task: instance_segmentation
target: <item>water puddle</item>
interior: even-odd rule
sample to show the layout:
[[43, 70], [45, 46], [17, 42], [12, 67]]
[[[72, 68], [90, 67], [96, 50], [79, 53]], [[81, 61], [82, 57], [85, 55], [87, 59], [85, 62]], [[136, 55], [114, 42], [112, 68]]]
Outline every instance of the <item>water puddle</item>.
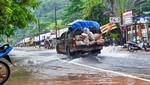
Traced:
[[[129, 66], [137, 67], [133, 61], [137, 62], [138, 61], [142, 62], [138, 65], [140, 66], [142, 65], [146, 66], [144, 64], [140, 64], [146, 62], [144, 61], [140, 61], [143, 59], [134, 60], [132, 58], [137, 58], [128, 55], [132, 55], [127, 53], [125, 54], [121, 47], [107, 47], [103, 49], [101, 54], [99, 54], [96, 58], [86, 57], [77, 58], [72, 60], [67, 60], [69, 63], [61, 62], [60, 63], [59, 59], [65, 60], [67, 56], [62, 55], [58, 55], [54, 52], [44, 51], [36, 51], [36, 53], [28, 51], [27, 52], [15, 51], [16, 55], [14, 58], [19, 60], [15, 60], [15, 64], [21, 67], [16, 68], [12, 68], [12, 73], [9, 79], [5, 84], [6, 85], [150, 85], [150, 82], [148, 82], [140, 80], [113, 74], [108, 73], [104, 72], [95, 71], [97, 72], [92, 71], [92, 69], [86, 68], [86, 69], [82, 67], [70, 65], [70, 63], [79, 63], [83, 63], [86, 65], [90, 64], [96, 66], [96, 67], [100, 67], [100, 66], [105, 68], [107, 67], [113, 69], [112, 67], [115, 66], [120, 67], [124, 66], [123, 69], [124, 69], [127, 62], [129, 64]], [[129, 69], [129, 73], [130, 72], [134, 70], [132, 68], [131, 71]], [[114, 57], [111, 59], [107, 57], [109, 57]], [[20, 69], [23, 68], [27, 70]], [[147, 61], [148, 62], [149, 58]]]
[[[31, 75], [32, 74], [26, 71], [22, 70], [21, 70], [14, 68], [10, 68], [12, 69], [11, 72], [12, 70], [10, 77], [6, 83], [3, 85], [22, 85], [19, 83], [24, 82], [30, 81]], [[24, 85], [26, 84], [21, 84]]]
[[124, 77], [116, 75], [106, 74], [108, 73], [92, 74], [69, 74], [66, 76], [61, 76], [53, 78], [45, 79], [35, 79], [32, 74], [22, 70], [18, 70], [14, 72], [13, 72], [10, 78], [4, 85], [150, 85], [150, 82], [147, 82], [135, 79]]

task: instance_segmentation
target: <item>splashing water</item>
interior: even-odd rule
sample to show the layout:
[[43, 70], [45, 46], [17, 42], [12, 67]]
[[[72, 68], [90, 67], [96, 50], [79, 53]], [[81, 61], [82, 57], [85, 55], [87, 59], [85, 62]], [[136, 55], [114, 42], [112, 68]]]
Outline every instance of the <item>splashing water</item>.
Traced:
[[109, 46], [107, 47], [103, 47], [102, 51], [101, 49], [101, 54], [99, 54], [99, 56], [103, 56], [114, 57], [126, 57], [130, 55], [130, 53], [128, 53], [124, 50], [122, 46]]

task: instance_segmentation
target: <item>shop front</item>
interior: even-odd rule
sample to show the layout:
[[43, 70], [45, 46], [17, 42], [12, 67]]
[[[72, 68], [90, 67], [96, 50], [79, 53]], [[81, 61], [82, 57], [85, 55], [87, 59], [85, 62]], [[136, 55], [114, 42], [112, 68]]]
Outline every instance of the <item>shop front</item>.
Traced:
[[144, 38], [147, 44], [148, 43], [149, 45], [150, 41], [150, 17], [146, 17], [136, 16], [138, 17], [132, 16], [132, 11], [128, 11], [130, 12], [125, 12], [123, 15], [123, 25], [121, 26], [121, 30], [123, 42], [124, 44], [128, 42], [127, 41], [131, 40], [135, 42], [142, 37], [144, 37]]

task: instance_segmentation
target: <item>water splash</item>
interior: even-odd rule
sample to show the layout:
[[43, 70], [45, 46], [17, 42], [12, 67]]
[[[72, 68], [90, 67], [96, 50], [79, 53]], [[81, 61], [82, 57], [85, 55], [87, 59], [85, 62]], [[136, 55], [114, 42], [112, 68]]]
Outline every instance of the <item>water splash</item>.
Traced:
[[102, 47], [104, 48], [100, 51], [103, 53], [117, 53], [123, 51], [123, 50], [122, 46], [109, 46], [107, 47]]
[[105, 47], [101, 50], [101, 54], [97, 55], [100, 56], [114, 57], [129, 57], [130, 55], [131, 54], [126, 52], [128, 51], [124, 51], [126, 50], [121, 46], [107, 46], [109, 47]]

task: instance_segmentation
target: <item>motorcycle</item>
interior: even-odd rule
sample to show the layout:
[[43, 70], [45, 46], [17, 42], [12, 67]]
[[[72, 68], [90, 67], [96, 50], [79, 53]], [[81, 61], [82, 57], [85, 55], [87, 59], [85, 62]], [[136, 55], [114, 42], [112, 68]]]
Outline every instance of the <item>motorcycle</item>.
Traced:
[[140, 43], [139, 45], [137, 42], [132, 41], [128, 41], [127, 43], [128, 51], [133, 52], [136, 50], [143, 50], [143, 48], [146, 52], [150, 50], [147, 50], [145, 42], [143, 37], [137, 41], [141, 42]]
[[[11, 73], [10, 68], [7, 63], [3, 62], [5, 61], [0, 60], [0, 85], [4, 84], [8, 79], [10, 76], [10, 71]], [[0, 47], [0, 58], [4, 58], [5, 59], [13, 65], [14, 65], [11, 60], [8, 54], [12, 49], [14, 47], [9, 46], [9, 44], [5, 44], [1, 46]]]

